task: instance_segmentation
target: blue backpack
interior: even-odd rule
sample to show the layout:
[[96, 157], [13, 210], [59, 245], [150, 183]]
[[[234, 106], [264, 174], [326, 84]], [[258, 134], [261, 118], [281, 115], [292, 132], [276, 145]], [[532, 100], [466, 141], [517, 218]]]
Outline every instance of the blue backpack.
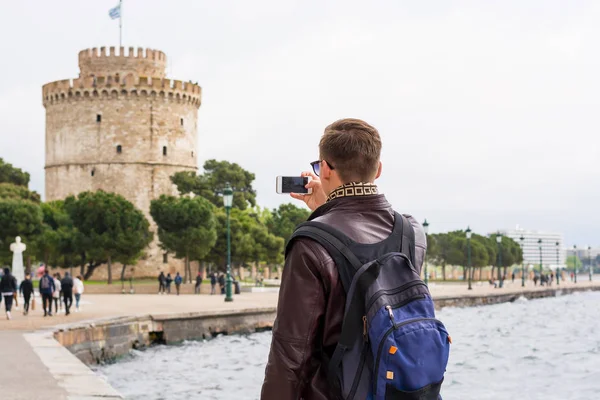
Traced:
[[326, 224], [313, 221], [303, 223], [298, 226], [287, 245], [286, 252], [290, 250], [293, 239], [307, 236], [323, 245], [336, 263], [346, 294], [345, 312], [339, 341], [332, 355], [322, 354], [322, 362], [328, 363], [328, 377], [334, 392], [340, 394], [343, 400], [441, 400], [440, 391], [448, 361], [451, 339], [443, 323], [436, 319], [432, 298], [427, 287], [420, 277], [414, 266], [415, 249], [413, 228], [407, 218], [395, 212], [394, 228], [391, 235], [383, 241], [375, 244], [363, 244], [355, 242], [339, 231]]

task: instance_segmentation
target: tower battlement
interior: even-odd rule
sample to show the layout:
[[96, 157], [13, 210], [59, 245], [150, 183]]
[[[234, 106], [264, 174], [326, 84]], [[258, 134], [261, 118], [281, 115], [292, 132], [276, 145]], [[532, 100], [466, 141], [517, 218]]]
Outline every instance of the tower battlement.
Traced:
[[96, 76], [62, 80], [49, 83], [42, 87], [44, 107], [52, 104], [64, 101], [112, 97], [117, 98], [124, 98], [128, 97], [137, 98], [147, 97], [162, 98], [179, 102], [191, 103], [199, 107], [201, 103], [201, 87], [197, 84], [164, 78], [158, 78], [138, 77], [130, 74], [122, 78], [118, 76]]
[[108, 54], [106, 47], [94, 48], [85, 49], [79, 52], [79, 59], [80, 77], [97, 76], [105, 76], [117, 74], [124, 76], [131, 73], [141, 76], [159, 77], [164, 79], [167, 60], [164, 52], [158, 50], [129, 47], [126, 55], [125, 47], [117, 48], [113, 47], [108, 48]]

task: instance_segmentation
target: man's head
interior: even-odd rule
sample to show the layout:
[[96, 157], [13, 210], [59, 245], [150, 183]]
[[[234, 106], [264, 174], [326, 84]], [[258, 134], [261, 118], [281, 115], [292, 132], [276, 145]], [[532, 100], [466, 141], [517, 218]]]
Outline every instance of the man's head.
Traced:
[[353, 182], [372, 182], [380, 176], [381, 172], [380, 154], [382, 145], [380, 135], [376, 129], [364, 121], [357, 119], [341, 119], [326, 127], [319, 144], [320, 162], [319, 173], [324, 191], [328, 194], [342, 184]]
[[70, 274], [69, 272], [65, 272], [65, 278], [67, 278], [71, 275]]
[[26, 279], [30, 279], [31, 278], [31, 274], [30, 273], [26, 273], [25, 277]]
[[9, 268], [5, 268], [3, 269], [4, 275], [8, 275], [10, 274], [10, 270]]

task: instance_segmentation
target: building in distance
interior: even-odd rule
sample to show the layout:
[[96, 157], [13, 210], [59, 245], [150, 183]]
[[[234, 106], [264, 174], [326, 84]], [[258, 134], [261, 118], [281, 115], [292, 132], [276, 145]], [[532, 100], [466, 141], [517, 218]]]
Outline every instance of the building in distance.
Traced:
[[[554, 270], [558, 267], [562, 268], [565, 267], [565, 253], [564, 238], [562, 233], [532, 230], [527, 230], [518, 226], [514, 229], [510, 230], [499, 230], [501, 234], [509, 237], [522, 246], [523, 250], [523, 257], [525, 265], [540, 265], [540, 259], [544, 268], [550, 268]], [[540, 254], [540, 247], [541, 249], [541, 257]]]

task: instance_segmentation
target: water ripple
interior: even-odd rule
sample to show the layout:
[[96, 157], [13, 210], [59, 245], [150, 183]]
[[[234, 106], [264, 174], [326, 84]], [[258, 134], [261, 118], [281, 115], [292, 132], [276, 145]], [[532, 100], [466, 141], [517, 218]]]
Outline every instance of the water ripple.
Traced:
[[[546, 400], [550, 399], [587, 400], [600, 398], [600, 341], [596, 335], [600, 330], [600, 293], [587, 292], [579, 294], [530, 301], [519, 299], [513, 303], [471, 308], [448, 308], [438, 312], [438, 317], [445, 323], [453, 338], [452, 350], [442, 394], [445, 400], [488, 400], [509, 399]], [[117, 363], [98, 368], [98, 372], [106, 377], [110, 383], [130, 400], [186, 400], [191, 399], [258, 400], [271, 338], [269, 331], [245, 336], [221, 336], [209, 341], [187, 341], [178, 346], [158, 346], [145, 351], [134, 351]]]

